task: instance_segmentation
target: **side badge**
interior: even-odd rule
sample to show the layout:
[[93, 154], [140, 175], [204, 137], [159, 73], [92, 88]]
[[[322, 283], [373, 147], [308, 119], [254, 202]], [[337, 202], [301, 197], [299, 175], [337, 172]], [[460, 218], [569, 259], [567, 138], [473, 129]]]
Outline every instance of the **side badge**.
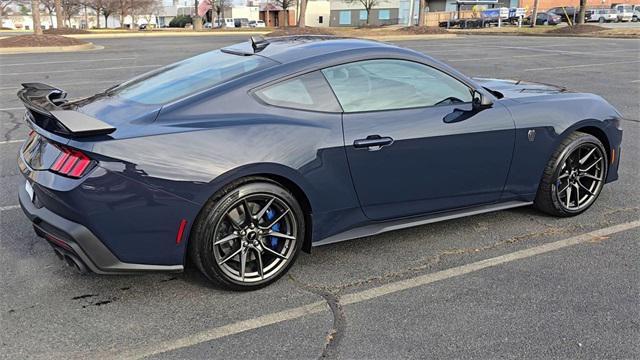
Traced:
[[536, 130], [532, 129], [530, 130], [529, 130], [527, 135], [530, 142], [533, 142], [535, 139], [536, 134]]

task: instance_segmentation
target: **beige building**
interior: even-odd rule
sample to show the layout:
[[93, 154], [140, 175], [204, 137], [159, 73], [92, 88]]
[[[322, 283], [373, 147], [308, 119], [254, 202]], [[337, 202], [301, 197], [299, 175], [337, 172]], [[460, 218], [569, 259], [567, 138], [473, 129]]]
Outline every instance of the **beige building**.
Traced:
[[330, 26], [335, 27], [355, 27], [367, 24], [367, 14], [368, 16], [368, 25], [391, 25], [400, 23], [400, 0], [380, 0], [377, 5], [372, 8], [368, 15], [366, 11], [360, 2], [356, 2], [352, 3], [338, 0], [330, 0]]
[[328, 27], [330, 22], [329, 20], [331, 7], [330, 6], [331, 2], [328, 0], [308, 0], [307, 7], [305, 15], [305, 22], [306, 26], [317, 27]]

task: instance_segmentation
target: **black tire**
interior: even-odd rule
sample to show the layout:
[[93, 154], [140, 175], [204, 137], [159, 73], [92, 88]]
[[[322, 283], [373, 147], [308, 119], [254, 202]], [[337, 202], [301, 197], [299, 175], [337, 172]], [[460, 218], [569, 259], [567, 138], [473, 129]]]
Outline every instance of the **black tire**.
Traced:
[[[266, 286], [274, 282], [286, 273], [296, 260], [305, 239], [305, 217], [301, 207], [292, 193], [277, 183], [269, 179], [260, 177], [243, 178], [227, 186], [213, 196], [206, 204], [198, 216], [191, 233], [189, 248], [189, 255], [192, 261], [204, 275], [216, 285], [229, 290], [242, 291], [255, 290]], [[275, 267], [274, 274], [266, 278], [245, 282], [239, 280], [229, 275], [227, 270], [223, 269], [223, 265], [219, 264], [214, 253], [214, 244], [219, 228], [229, 212], [235, 209], [234, 204], [250, 196], [260, 196], [275, 197], [289, 208], [294, 224], [292, 231], [296, 238], [292, 249], [288, 250], [288, 258], [279, 260], [285, 263]], [[251, 215], [255, 215], [255, 212], [250, 211]], [[253, 266], [257, 266], [257, 259]], [[216, 255], [220, 251], [216, 249]], [[273, 261], [278, 261], [275, 257]]]
[[[559, 217], [568, 217], [575, 216], [587, 210], [595, 202], [601, 191], [607, 175], [608, 163], [607, 153], [601, 142], [595, 137], [585, 133], [575, 132], [566, 137], [561, 143], [549, 161], [546, 167], [535, 198], [534, 205], [539, 210], [551, 215]], [[574, 151], [587, 143], [599, 148], [603, 158], [602, 181], [595, 189], [594, 195], [583, 207], [572, 211], [559, 202], [556, 186], [563, 165]]]

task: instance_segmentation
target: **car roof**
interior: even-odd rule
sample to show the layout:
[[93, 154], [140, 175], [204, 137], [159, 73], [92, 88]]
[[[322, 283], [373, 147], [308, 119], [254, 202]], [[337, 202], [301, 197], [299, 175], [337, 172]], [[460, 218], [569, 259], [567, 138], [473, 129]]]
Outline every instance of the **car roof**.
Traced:
[[374, 48], [390, 50], [399, 50], [402, 48], [380, 42], [369, 40], [319, 35], [307, 35], [303, 36], [288, 36], [259, 39], [255, 41], [266, 41], [257, 43], [259, 45], [257, 50], [253, 50], [252, 40], [236, 44], [223, 48], [222, 51], [243, 55], [257, 55], [269, 58], [281, 63], [289, 63], [321, 55], [325, 55], [331, 53], [368, 48]]

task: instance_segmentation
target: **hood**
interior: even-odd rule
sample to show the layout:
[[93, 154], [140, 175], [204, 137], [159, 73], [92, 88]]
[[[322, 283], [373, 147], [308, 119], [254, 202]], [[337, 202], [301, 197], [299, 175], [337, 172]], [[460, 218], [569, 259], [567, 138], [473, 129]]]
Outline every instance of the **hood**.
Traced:
[[498, 92], [507, 98], [518, 98], [538, 96], [569, 92], [566, 88], [558, 86], [540, 83], [517, 80], [491, 79], [482, 78], [474, 78], [472, 79], [485, 88], [495, 92]]

